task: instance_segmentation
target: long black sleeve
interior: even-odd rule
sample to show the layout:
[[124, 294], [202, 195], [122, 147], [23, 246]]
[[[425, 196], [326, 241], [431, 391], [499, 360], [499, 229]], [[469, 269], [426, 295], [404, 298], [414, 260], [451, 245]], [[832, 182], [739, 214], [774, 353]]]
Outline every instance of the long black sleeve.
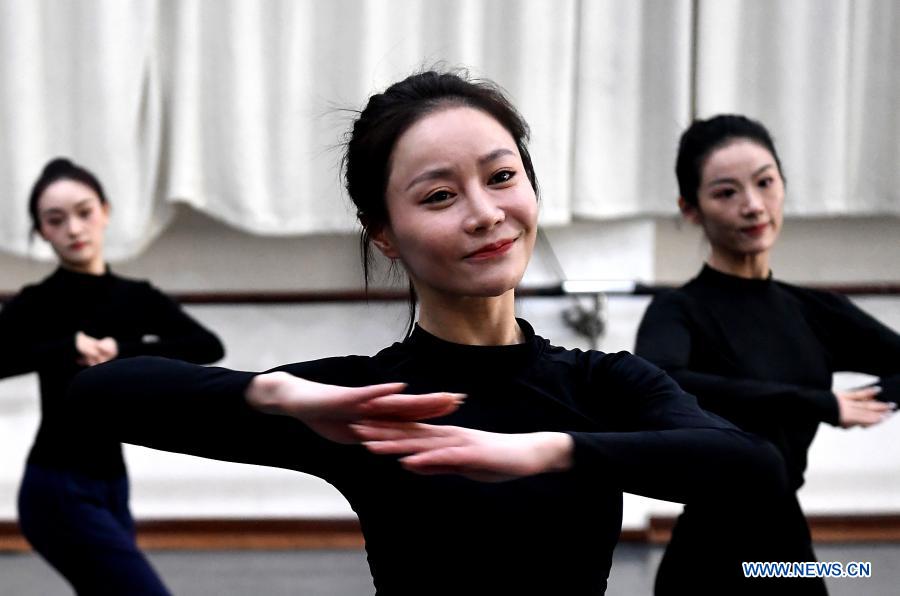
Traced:
[[176, 303], [170, 298], [148, 283], [143, 283], [142, 316], [146, 319], [146, 328], [155, 330], [152, 336], [119, 341], [119, 357], [124, 358], [141, 355], [162, 356], [200, 364], [214, 362], [224, 357], [224, 349], [218, 337], [192, 318]]
[[357, 387], [392, 381], [407, 383], [404, 393], [459, 392], [468, 396], [458, 411], [428, 422], [502, 433], [565, 432], [575, 440], [575, 468], [567, 473], [540, 474], [500, 483], [485, 483], [454, 475], [417, 475], [405, 469], [394, 456], [374, 455], [359, 445], [338, 445], [326, 441], [295, 419], [256, 412], [246, 404], [244, 394], [253, 374], [148, 357], [114, 361], [83, 372], [73, 382], [68, 401], [71, 419], [107, 429], [118, 439], [155, 448], [232, 461], [296, 469], [322, 477], [339, 489], [359, 516], [376, 588], [380, 594], [434, 593], [461, 594], [475, 586], [485, 593], [541, 593], [602, 594], [621, 523], [622, 490], [693, 503], [752, 499], [763, 505], [741, 519], [749, 535], [763, 535], [770, 527], [754, 511], [775, 509], [785, 484], [777, 453], [724, 421], [705, 413], [658, 369], [628, 354], [610, 355], [554, 347], [519, 320], [526, 341], [513, 346], [475, 346], [452, 344], [416, 328], [410, 337], [370, 357], [350, 356], [289, 365], [278, 369], [317, 382]]
[[846, 297], [831, 293], [808, 291], [798, 288], [810, 308], [811, 314], [815, 321], [817, 332], [831, 357], [833, 369], [837, 371], [848, 371], [866, 373], [881, 377], [880, 385], [882, 389], [879, 399], [900, 404], [900, 335], [858, 307]]
[[[145, 356], [113, 361], [88, 369], [76, 376], [70, 388], [67, 406], [75, 419], [87, 421], [100, 433], [110, 435], [118, 441], [173, 452], [219, 460], [294, 469], [318, 475], [326, 475], [334, 454], [348, 448], [325, 440], [294, 418], [261, 413], [248, 405], [245, 398], [247, 387], [256, 373], [202, 366], [172, 359]], [[277, 369], [303, 373], [310, 381], [328, 374], [330, 366], [328, 360]]]
[[838, 402], [831, 388], [833, 374], [843, 370], [879, 375], [884, 389], [880, 399], [894, 400], [900, 391], [900, 336], [839, 295], [786, 284], [773, 279], [746, 279], [726, 274], [705, 266], [698, 276], [679, 289], [656, 296], [645, 313], [638, 332], [636, 352], [667, 371], [685, 390], [697, 396], [701, 406], [774, 443], [784, 455], [793, 485], [802, 486], [808, 450], [820, 422], [839, 424]]
[[[838, 415], [836, 399], [830, 390], [743, 376], [728, 376], [697, 368], [696, 361], [705, 359], [696, 355], [719, 349], [714, 345], [701, 345], [705, 338], [697, 332], [698, 325], [692, 321], [692, 314], [702, 305], [692, 305], [692, 299], [675, 292], [656, 297], [648, 307], [638, 329], [635, 353], [662, 368], [683, 388], [697, 397], [702, 407], [739, 423], [761, 417], [778, 416], [788, 420], [815, 420], [838, 424]], [[759, 346], [756, 350], [765, 350], [766, 346]], [[724, 352], [721, 357], [728, 358]]]
[[754, 491], [780, 493], [787, 489], [787, 481], [782, 458], [770, 444], [738, 429], [728, 422], [701, 410], [693, 396], [686, 394], [664, 372], [640, 359], [623, 353], [603, 358], [597, 366], [605, 369], [598, 374], [598, 385], [617, 394], [622, 407], [616, 412], [618, 427], [632, 429], [628, 432], [570, 433], [575, 442], [575, 466], [583, 470], [600, 470], [616, 479], [624, 491], [649, 497], [685, 503], [728, 498]]
[[6, 303], [0, 311], [0, 378], [33, 372], [50, 363], [74, 363], [78, 355], [75, 345], [75, 333], [60, 329], [55, 333], [42, 333], [40, 326], [35, 323], [42, 316], [35, 308], [41, 304], [35, 299], [33, 291], [26, 289]]

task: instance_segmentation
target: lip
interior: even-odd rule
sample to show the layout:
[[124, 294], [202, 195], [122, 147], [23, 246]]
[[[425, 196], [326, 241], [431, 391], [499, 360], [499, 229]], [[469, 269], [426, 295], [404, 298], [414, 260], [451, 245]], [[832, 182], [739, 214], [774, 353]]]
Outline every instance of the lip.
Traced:
[[757, 237], [761, 235], [768, 229], [770, 224], [767, 222], [752, 226], [744, 227], [740, 228], [740, 232], [750, 236]]
[[79, 242], [76, 242], [69, 245], [69, 249], [72, 250], [76, 251], [81, 250], [85, 247], [87, 246], [87, 242], [83, 241]]
[[467, 259], [486, 259], [495, 257], [504, 254], [509, 251], [517, 239], [518, 238], [511, 238], [485, 245], [464, 257]]

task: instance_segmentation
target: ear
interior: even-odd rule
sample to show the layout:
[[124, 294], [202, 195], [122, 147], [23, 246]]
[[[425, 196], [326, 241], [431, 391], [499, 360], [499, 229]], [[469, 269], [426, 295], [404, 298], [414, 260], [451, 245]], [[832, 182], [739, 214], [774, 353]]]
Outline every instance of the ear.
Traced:
[[683, 217], [690, 222], [696, 225], [700, 225], [702, 222], [702, 216], [698, 207], [687, 202], [683, 197], [679, 196], [678, 201], [678, 207]]
[[389, 226], [382, 226], [377, 231], [373, 231], [370, 236], [371, 240], [384, 256], [390, 259], [396, 259], [400, 256], [396, 246], [396, 241]]

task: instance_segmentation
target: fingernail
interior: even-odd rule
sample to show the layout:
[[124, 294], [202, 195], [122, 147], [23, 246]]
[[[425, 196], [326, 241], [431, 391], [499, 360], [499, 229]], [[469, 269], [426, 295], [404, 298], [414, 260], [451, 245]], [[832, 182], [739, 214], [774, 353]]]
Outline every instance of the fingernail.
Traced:
[[874, 386], [873, 389], [875, 393], [876, 394], [881, 393], [883, 389], [882, 388], [881, 386]]

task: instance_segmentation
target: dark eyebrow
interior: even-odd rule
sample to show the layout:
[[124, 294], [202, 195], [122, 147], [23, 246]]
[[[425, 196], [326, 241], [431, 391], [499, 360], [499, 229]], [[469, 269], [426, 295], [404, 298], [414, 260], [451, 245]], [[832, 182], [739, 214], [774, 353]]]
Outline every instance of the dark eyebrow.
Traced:
[[[66, 211], [61, 208], [55, 207], [44, 210], [40, 212], [41, 215], [54, 214], [65, 214]], [[84, 206], [91, 201], [93, 197], [89, 197], [81, 200], [77, 202], [74, 206], [75, 209], [77, 209]]]
[[[440, 178], [451, 175], [453, 171], [449, 168], [437, 168], [423, 172], [413, 179], [405, 189], [408, 190], [417, 184], [424, 181]], [[513, 151], [507, 148], [498, 148], [478, 158], [476, 162], [480, 165], [484, 165], [501, 157], [507, 155], [516, 155]]]
[[506, 155], [510, 155], [514, 156], [515, 154], [513, 151], [507, 148], [498, 148], [485, 155], [477, 159], [479, 165], [484, 165], [499, 158], [500, 157]]
[[[706, 186], [714, 186], [714, 185], [727, 183], [734, 184], [738, 184], [737, 180], [733, 178], [719, 178], [711, 181]], [[770, 163], [762, 166], [752, 173], [751, 177], [755, 178], [761, 174], [768, 169], [774, 167], [774, 164]]]

